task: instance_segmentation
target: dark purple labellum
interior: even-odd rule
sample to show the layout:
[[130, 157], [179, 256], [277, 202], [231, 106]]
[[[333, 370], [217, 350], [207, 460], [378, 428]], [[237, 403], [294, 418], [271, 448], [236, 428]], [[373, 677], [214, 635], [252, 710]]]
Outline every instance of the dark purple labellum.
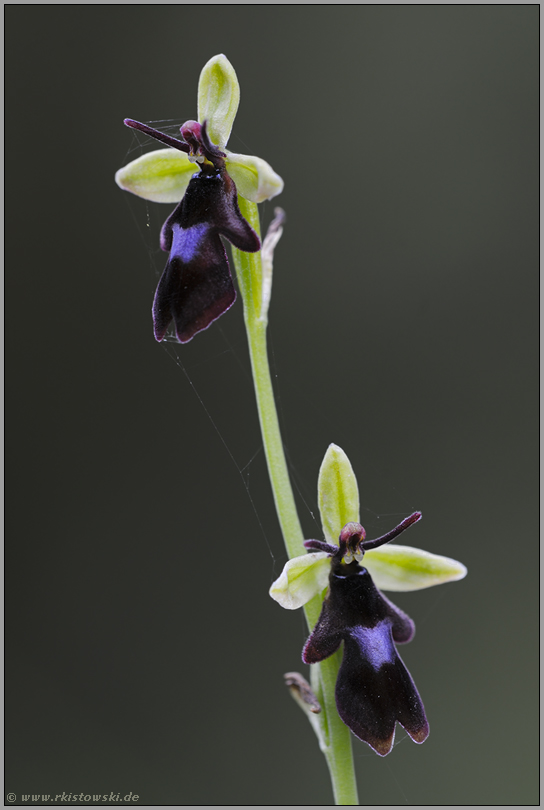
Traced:
[[174, 320], [177, 338], [182, 343], [189, 341], [198, 332], [205, 329], [233, 304], [236, 297], [226, 253], [220, 238], [223, 234], [236, 248], [249, 252], [260, 250], [260, 242], [257, 235], [242, 216], [238, 208], [236, 186], [224, 168], [211, 173], [202, 172], [192, 177], [182, 200], [163, 226], [161, 234], [161, 249], [170, 251], [169, 259], [158, 285], [153, 304], [154, 333], [157, 340], [162, 341], [170, 323]]
[[158, 285], [153, 304], [154, 335], [157, 341], [162, 341], [171, 322], [174, 321], [177, 338], [182, 343], [188, 342], [232, 306], [236, 297], [226, 253], [220, 237], [225, 237], [239, 250], [256, 253], [261, 247], [260, 239], [241, 214], [238, 206], [236, 185], [225, 169], [225, 154], [209, 141], [205, 123], [186, 122], [181, 129], [183, 141], [164, 134], [131, 119], [126, 119], [125, 124], [180, 150], [196, 156], [200, 172], [193, 175], [179, 204], [166, 221], [161, 232], [161, 248], [171, 253]]
[[[343, 658], [336, 685], [336, 702], [340, 717], [356, 736], [368, 744], [381, 756], [388, 754], [393, 746], [396, 722], [400, 723], [415, 742], [422, 743], [428, 736], [429, 728], [422, 702], [416, 687], [394, 644], [410, 642], [416, 630], [413, 621], [382, 594], [375, 586], [369, 572], [355, 561], [348, 564], [341, 561], [345, 554], [387, 542], [422, 516], [415, 513], [386, 536], [376, 541], [364, 541], [364, 529], [357, 524], [347, 524], [340, 537], [340, 545], [332, 556], [328, 595], [325, 599], [319, 619], [303, 650], [302, 660], [310, 665], [331, 656], [344, 641]], [[316, 549], [318, 541], [306, 541], [307, 548]]]

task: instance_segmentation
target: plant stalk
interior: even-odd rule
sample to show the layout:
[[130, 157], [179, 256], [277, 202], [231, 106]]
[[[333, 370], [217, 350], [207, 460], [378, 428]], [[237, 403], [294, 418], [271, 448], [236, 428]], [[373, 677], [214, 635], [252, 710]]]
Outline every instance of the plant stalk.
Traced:
[[[233, 256], [244, 307], [244, 314], [258, 411], [266, 459], [277, 513], [289, 558], [304, 555], [303, 537], [286, 462], [276, 408], [268, 360], [266, 331], [267, 325], [267, 313], [262, 306], [263, 273], [260, 253], [245, 253], [233, 247]], [[312, 685], [323, 711], [318, 715], [320, 732], [318, 738], [329, 768], [336, 805], [358, 805], [350, 732], [338, 715], [335, 699], [335, 686], [342, 653], [337, 653], [324, 661], [311, 667]], [[239, 197], [240, 211], [260, 236], [260, 227], [257, 205]], [[319, 617], [322, 599], [315, 597], [304, 609], [310, 631]]]

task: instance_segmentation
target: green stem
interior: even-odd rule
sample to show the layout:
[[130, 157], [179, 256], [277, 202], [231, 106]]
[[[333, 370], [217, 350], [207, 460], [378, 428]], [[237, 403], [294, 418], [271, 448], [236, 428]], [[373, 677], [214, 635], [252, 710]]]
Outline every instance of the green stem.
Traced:
[[[233, 256], [244, 306], [244, 315], [263, 443], [277, 512], [286, 547], [290, 558], [304, 554], [303, 535], [298, 516], [284, 453], [269, 367], [266, 338], [267, 314], [262, 305], [263, 271], [260, 252], [252, 255], [233, 248]], [[335, 685], [341, 658], [339, 652], [320, 663], [312, 666], [312, 684], [323, 710], [318, 716], [320, 725], [318, 738], [329, 768], [336, 805], [358, 805], [350, 732], [338, 715], [335, 700]], [[239, 197], [240, 210], [256, 232], [260, 233], [257, 205]], [[316, 596], [304, 609], [310, 629], [316, 624], [321, 608], [321, 600]]]

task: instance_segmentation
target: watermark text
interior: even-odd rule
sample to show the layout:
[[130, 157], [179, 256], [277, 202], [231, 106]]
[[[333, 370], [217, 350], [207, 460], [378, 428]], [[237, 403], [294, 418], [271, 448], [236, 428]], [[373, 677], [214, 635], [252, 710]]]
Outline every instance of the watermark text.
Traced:
[[32, 802], [44, 804], [48, 802], [87, 803], [107, 803], [120, 802], [127, 803], [139, 801], [140, 796], [131, 791], [125, 795], [121, 792], [99, 793], [82, 793], [65, 792], [54, 794], [20, 794], [8, 793], [6, 797], [8, 803], [12, 804], [16, 802], [18, 797], [22, 803]]

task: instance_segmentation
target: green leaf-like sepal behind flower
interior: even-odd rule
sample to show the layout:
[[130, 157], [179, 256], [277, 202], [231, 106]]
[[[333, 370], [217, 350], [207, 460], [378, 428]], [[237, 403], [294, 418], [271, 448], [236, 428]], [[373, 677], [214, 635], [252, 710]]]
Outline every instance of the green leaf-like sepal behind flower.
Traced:
[[[141, 156], [117, 171], [115, 178], [117, 183], [121, 188], [149, 201], [167, 203], [177, 203], [182, 199], [191, 178], [195, 173], [195, 164], [184, 154], [174, 149], [159, 149]], [[261, 158], [231, 153], [226, 150], [226, 169], [236, 184], [238, 194], [256, 204], [276, 196], [282, 192], [284, 186], [283, 179]]]
[[236, 184], [238, 192], [241, 196], [255, 203], [260, 203], [267, 199], [270, 199], [278, 195], [283, 191], [284, 183], [282, 179], [265, 160], [257, 157], [233, 153], [226, 150], [226, 169]]
[[[229, 152], [225, 146], [231, 131], [239, 100], [239, 87], [234, 69], [226, 57], [221, 54], [210, 59], [203, 69], [200, 78], [198, 92], [199, 122], [207, 121], [207, 130], [212, 142], [226, 153], [225, 163], [227, 171], [234, 181], [240, 195], [251, 202], [260, 203], [281, 193], [284, 186], [283, 180], [266, 161], [260, 158]], [[177, 203], [182, 199], [190, 180], [197, 168], [187, 155], [174, 148], [156, 150], [135, 159], [117, 172], [115, 178], [120, 187], [140, 197], [154, 202]]]
[[224, 54], [220, 54], [211, 58], [201, 71], [198, 88], [198, 118], [200, 122], [207, 121], [207, 128], [209, 137], [220, 149], [224, 149], [230, 135], [239, 104], [240, 96], [240, 88], [234, 68]]
[[[319, 506], [326, 542], [314, 540], [305, 541], [305, 546], [315, 552], [288, 560], [281, 575], [270, 588], [270, 595], [286, 609], [295, 609], [304, 605], [326, 588], [332, 557], [343, 557], [343, 563], [350, 565], [355, 557], [366, 569], [379, 589], [389, 591], [413, 591], [461, 579], [467, 574], [467, 568], [458, 561], [409, 546], [392, 545], [389, 541], [421, 519], [421, 512], [414, 513], [386, 535], [376, 540], [367, 540], [363, 527], [358, 524], [359, 510], [359, 498], [357, 482], [348, 457], [339, 446], [331, 444], [327, 450], [320, 469], [318, 485]], [[343, 551], [344, 535], [356, 537], [357, 542]]]
[[460, 580], [466, 576], [467, 570], [463, 564], [453, 559], [408, 546], [390, 544], [366, 552], [364, 558], [364, 564], [379, 589], [389, 591], [412, 591], [426, 588], [452, 581]]
[[[369, 571], [378, 589], [386, 591], [414, 591], [462, 579], [467, 575], [467, 569], [463, 564], [453, 559], [408, 546], [386, 545], [365, 553], [363, 565]], [[288, 560], [281, 575], [270, 588], [270, 594], [283, 608], [296, 609], [303, 606], [327, 587], [331, 558], [324, 552], [315, 552]]]
[[282, 574], [272, 585], [269, 592], [271, 597], [277, 601], [284, 608], [294, 610], [302, 606], [327, 587], [330, 570], [330, 556], [324, 552], [315, 552], [289, 560], [284, 567]]
[[153, 151], [141, 156], [116, 172], [115, 179], [117, 183], [121, 188], [150, 201], [164, 203], [177, 203], [182, 199], [191, 178], [195, 173], [195, 164], [188, 159], [187, 155], [175, 149], [166, 148]]
[[319, 472], [318, 485], [318, 500], [323, 530], [325, 538], [329, 543], [337, 544], [340, 531], [347, 523], [359, 521], [359, 497], [357, 481], [350, 462], [344, 451], [338, 445], [330, 444], [325, 455]]

